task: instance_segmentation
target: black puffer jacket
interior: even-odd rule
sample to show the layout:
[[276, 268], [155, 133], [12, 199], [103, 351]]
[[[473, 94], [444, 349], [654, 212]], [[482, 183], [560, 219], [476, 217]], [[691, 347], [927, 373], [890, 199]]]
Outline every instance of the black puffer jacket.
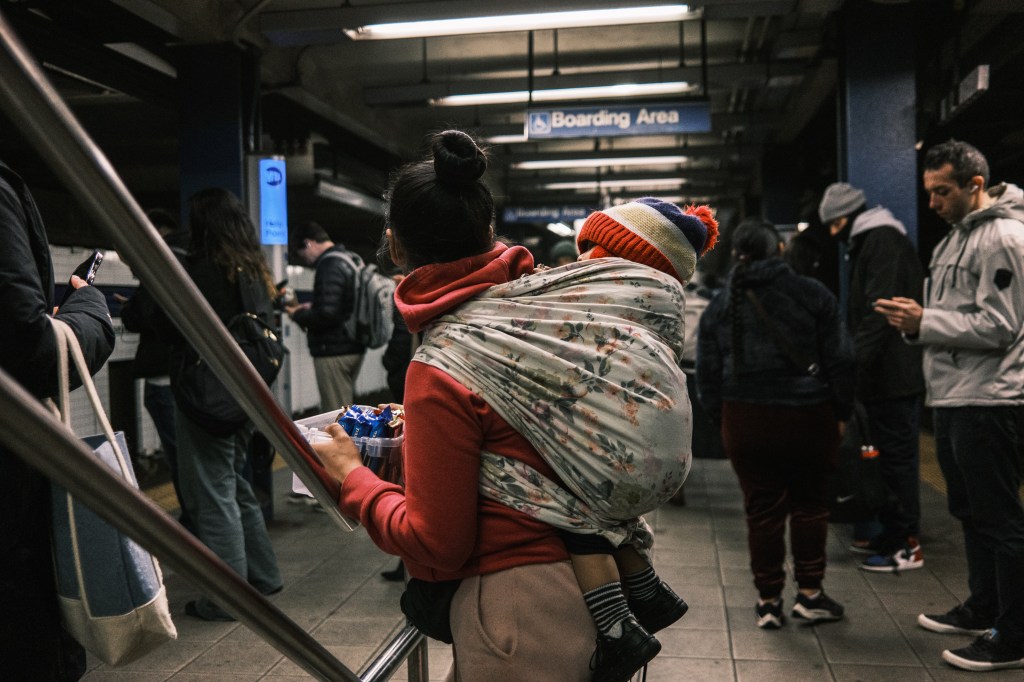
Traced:
[[344, 259], [330, 255], [332, 251], [348, 253], [342, 245], [335, 245], [316, 260], [313, 298], [310, 307], [296, 311], [292, 319], [307, 331], [310, 354], [314, 357], [360, 354], [366, 351], [365, 346], [351, 339], [345, 329], [344, 324], [352, 314], [354, 307], [354, 294], [355, 274]]
[[[696, 378], [701, 402], [714, 420], [720, 419], [722, 401], [789, 406], [809, 405], [832, 402], [838, 420], [847, 420], [852, 410], [854, 371], [852, 348], [841, 328], [836, 299], [820, 282], [796, 274], [788, 264], [777, 258], [752, 262], [739, 276], [735, 269], [724, 288], [719, 291], [701, 317], [698, 341]], [[819, 364], [825, 384], [796, 365], [775, 341], [745, 295], [730, 297], [736, 284], [754, 291], [776, 326], [805, 357]], [[743, 353], [738, 369], [735, 361], [730, 303], [735, 300], [738, 306]]]

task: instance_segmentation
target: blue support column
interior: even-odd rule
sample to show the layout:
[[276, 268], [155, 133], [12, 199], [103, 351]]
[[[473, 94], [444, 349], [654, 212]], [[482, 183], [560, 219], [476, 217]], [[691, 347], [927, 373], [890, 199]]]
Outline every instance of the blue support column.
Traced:
[[763, 201], [761, 213], [765, 219], [777, 225], [786, 225], [795, 223], [799, 219], [800, 209], [798, 192], [801, 186], [801, 181], [798, 164], [794, 161], [799, 153], [792, 145], [780, 145], [765, 148], [761, 171], [763, 190]]
[[258, 78], [249, 55], [232, 43], [181, 47], [177, 62], [180, 97], [180, 191], [183, 213], [187, 211], [187, 200], [195, 192], [206, 187], [217, 186], [228, 190], [245, 201], [245, 154], [253, 123], [250, 94], [253, 90], [253, 78]]
[[843, 11], [839, 124], [839, 178], [865, 190], [869, 206], [882, 205], [890, 209], [904, 224], [912, 241], [917, 242], [917, 187], [920, 182], [916, 166], [916, 97], [913, 13], [911, 5], [885, 5], [863, 2], [851, 2]]
[[[183, 225], [187, 224], [188, 200], [195, 192], [208, 187], [221, 187], [234, 193], [244, 204], [247, 200], [245, 154], [254, 150], [260, 133], [256, 114], [259, 89], [259, 62], [255, 55], [231, 43], [181, 47], [177, 57], [180, 104], [180, 190]], [[272, 450], [264, 437], [253, 438], [244, 474], [264, 500], [260, 506], [266, 520], [273, 519]]]

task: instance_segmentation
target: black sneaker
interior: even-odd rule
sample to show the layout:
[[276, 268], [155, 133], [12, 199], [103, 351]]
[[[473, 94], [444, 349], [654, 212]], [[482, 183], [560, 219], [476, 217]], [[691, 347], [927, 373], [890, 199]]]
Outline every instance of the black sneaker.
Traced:
[[791, 614], [795, 618], [804, 620], [811, 624], [822, 622], [836, 621], [842, 619], [844, 614], [844, 607], [830, 598], [822, 590], [816, 598], [812, 599], [798, 592], [795, 604]]
[[384, 580], [392, 582], [404, 582], [406, 574], [404, 563], [400, 558], [396, 567], [391, 570], [382, 571], [380, 574]]
[[688, 610], [688, 604], [674, 592], [664, 581], [660, 581], [656, 593], [652, 598], [645, 600], [628, 599], [628, 605], [638, 622], [648, 633], [653, 634], [679, 620]]
[[919, 614], [918, 619], [919, 626], [930, 631], [941, 633], [981, 636], [993, 626], [994, 622], [976, 616], [966, 605], [959, 605], [944, 614]]
[[773, 602], [759, 603], [755, 605], [755, 611], [757, 618], [757, 627], [764, 629], [778, 629], [782, 627], [785, 621], [783, 609], [783, 601], [781, 598]]
[[952, 666], [970, 671], [985, 671], [1024, 668], [1024, 644], [1010, 646], [1001, 641], [996, 630], [992, 629], [979, 637], [969, 646], [953, 650], [944, 650], [941, 657]]
[[593, 671], [592, 682], [626, 682], [659, 653], [662, 647], [659, 641], [640, 626], [634, 618], [628, 618], [623, 623], [623, 634], [615, 639], [599, 633], [597, 640], [597, 646], [589, 667]]

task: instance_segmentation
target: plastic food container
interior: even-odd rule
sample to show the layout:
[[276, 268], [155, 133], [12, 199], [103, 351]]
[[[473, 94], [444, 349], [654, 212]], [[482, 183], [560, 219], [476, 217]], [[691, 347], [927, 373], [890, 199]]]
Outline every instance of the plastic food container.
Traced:
[[[359, 449], [363, 463], [366, 466], [383, 480], [400, 485], [404, 484], [402, 465], [402, 446], [404, 439], [404, 434], [394, 438], [368, 437], [356, 437], [352, 439]], [[343, 409], [329, 412], [309, 417], [294, 422], [301, 432], [311, 444], [330, 440], [330, 436], [325, 432], [326, 427], [336, 422], [343, 413]], [[309, 491], [297, 476], [293, 475], [293, 492], [310, 495]]]

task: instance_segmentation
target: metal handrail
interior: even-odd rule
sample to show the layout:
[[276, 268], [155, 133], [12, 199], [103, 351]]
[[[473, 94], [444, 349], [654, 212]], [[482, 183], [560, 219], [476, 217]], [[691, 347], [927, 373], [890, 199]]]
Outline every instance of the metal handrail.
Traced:
[[176, 571], [192, 581], [206, 593], [216, 596], [218, 603], [301, 667], [321, 679], [358, 682], [359, 678], [342, 664], [311, 636], [280, 611], [195, 537], [185, 531], [151, 500], [139, 491], [124, 484], [123, 480], [105, 467], [79, 439], [4, 371], [0, 370], [0, 410], [5, 416], [0, 422], [0, 440], [21, 457], [121, 531], [126, 533]]
[[340, 487], [319, 464], [315, 454], [221, 322], [124, 185], [103, 153], [89, 138], [0, 13], [0, 103], [43, 158], [129, 263], [143, 284], [235, 398], [260, 431], [270, 441], [335, 522], [346, 531], [356, 526], [342, 515], [337, 505]]
[[[319, 464], [316, 455], [185, 272], [101, 152], [83, 130], [14, 33], [0, 11], [0, 105], [129, 262], [139, 278], [255, 423], [338, 525], [349, 531], [356, 526], [337, 509], [339, 486]], [[106, 469], [83, 444], [7, 374], [0, 370], [0, 406], [6, 418], [0, 421], [0, 441], [111, 523], [212, 596], [232, 614], [302, 668], [324, 680], [356, 681], [360, 679], [202, 544], [173, 521], [148, 498]], [[410, 680], [427, 679], [425, 640], [419, 632], [406, 628], [389, 644], [368, 673], [373, 680], [386, 680], [410, 653]]]
[[389, 643], [383, 647], [375, 658], [367, 663], [359, 674], [361, 682], [381, 682], [390, 679], [407, 658], [409, 663], [409, 680], [429, 680], [427, 660], [427, 646], [426, 637], [412, 625], [405, 625]]

